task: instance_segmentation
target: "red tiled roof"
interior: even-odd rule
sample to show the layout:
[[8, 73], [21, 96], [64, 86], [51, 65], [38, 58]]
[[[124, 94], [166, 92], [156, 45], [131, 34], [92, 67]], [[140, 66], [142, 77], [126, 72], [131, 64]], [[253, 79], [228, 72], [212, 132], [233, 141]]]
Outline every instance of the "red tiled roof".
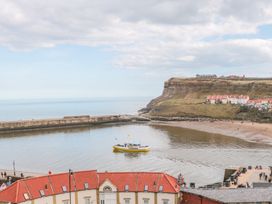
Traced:
[[148, 187], [148, 191], [151, 192], [158, 192], [160, 186], [163, 186], [163, 192], [173, 193], [179, 191], [179, 187], [175, 178], [169, 175], [164, 173], [142, 172], [108, 172], [106, 173], [98, 173], [99, 177], [99, 185], [103, 184], [106, 179], [108, 179], [117, 187], [118, 191], [125, 191], [124, 189], [125, 185], [129, 185], [129, 191], [132, 191], [143, 192], [146, 184]]
[[[160, 186], [164, 186], [162, 192], [173, 193], [179, 192], [180, 189], [176, 179], [168, 174], [162, 173], [140, 172], [107, 172], [99, 173], [96, 171], [81, 171], [79, 172], [75, 172], [71, 175], [70, 179], [71, 185], [71, 191], [79, 191], [85, 189], [85, 183], [89, 184], [88, 185], [88, 189], [97, 189], [107, 180], [111, 181], [111, 183], [117, 187], [118, 191], [125, 191], [125, 185], [128, 185], [128, 191], [135, 192], [144, 192], [144, 186], [147, 185], [149, 192], [158, 192], [160, 187]], [[44, 190], [43, 191], [46, 196], [54, 195], [63, 193], [62, 185], [63, 187], [64, 185], [69, 193], [69, 173], [62, 173], [50, 175], [19, 180], [4, 190], [0, 192], [0, 201], [5, 202], [18, 203], [26, 201], [24, 194], [28, 195], [30, 200], [39, 198], [41, 197], [40, 190]]]

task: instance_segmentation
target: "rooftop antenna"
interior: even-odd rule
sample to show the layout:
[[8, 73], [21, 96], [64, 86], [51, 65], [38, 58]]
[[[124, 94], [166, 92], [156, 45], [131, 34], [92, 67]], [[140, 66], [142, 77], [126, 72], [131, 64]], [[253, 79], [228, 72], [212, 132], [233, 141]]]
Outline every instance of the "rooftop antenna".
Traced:
[[15, 162], [15, 160], [13, 160], [13, 161], [13, 173], [15, 177], [16, 175]]

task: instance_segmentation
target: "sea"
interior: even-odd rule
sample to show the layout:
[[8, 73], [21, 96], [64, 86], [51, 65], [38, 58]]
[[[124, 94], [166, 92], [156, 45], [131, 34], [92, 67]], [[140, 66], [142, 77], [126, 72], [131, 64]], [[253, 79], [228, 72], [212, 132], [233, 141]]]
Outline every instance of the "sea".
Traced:
[[[192, 182], [199, 186], [223, 181], [224, 169], [234, 167], [255, 165], [272, 166], [272, 146], [245, 141], [237, 138], [182, 128], [156, 125], [150, 125], [146, 123], [138, 123], [136, 124], [109, 124], [90, 127], [61, 130], [47, 130], [31, 132], [7, 134], [0, 136], [0, 169], [12, 169], [14, 161], [18, 170], [42, 173], [53, 172], [65, 172], [71, 169], [75, 171], [95, 169], [99, 171], [147, 171], [166, 172], [176, 177], [180, 172], [188, 184]], [[137, 114], [138, 110], [144, 107], [150, 101], [150, 97], [137, 98], [108, 98], [86, 99], [52, 99], [0, 101], [0, 121], [6, 121], [48, 118], [57, 118], [65, 116], [80, 115]], [[147, 153], [136, 154], [130, 153], [116, 153], [112, 151], [112, 145], [125, 142], [139, 143], [151, 146], [151, 151]]]

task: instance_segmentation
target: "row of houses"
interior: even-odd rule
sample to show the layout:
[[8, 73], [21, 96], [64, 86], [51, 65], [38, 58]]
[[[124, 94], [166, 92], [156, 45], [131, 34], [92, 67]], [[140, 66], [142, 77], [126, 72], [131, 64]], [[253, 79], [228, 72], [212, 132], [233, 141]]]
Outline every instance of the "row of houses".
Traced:
[[233, 104], [240, 105], [257, 108], [257, 109], [261, 110], [262, 109], [271, 109], [272, 107], [272, 98], [267, 98], [249, 99], [251, 98], [247, 95], [208, 95], [206, 99], [207, 103], [214, 104]]
[[207, 96], [207, 102], [211, 104], [220, 104], [218, 103], [225, 104], [246, 104], [250, 99], [248, 95], [211, 95]]
[[248, 101], [246, 105], [250, 107], [252, 107], [256, 108], [260, 110], [267, 110], [272, 109], [272, 98], [262, 98], [260, 99], [252, 99]]

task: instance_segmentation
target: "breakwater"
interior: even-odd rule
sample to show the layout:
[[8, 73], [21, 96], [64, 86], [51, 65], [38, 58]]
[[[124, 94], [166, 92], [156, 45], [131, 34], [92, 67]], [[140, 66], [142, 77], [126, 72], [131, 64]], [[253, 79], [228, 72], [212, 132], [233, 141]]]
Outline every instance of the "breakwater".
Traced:
[[50, 129], [64, 128], [79, 127], [95, 125], [109, 123], [116, 123], [131, 122], [148, 121], [148, 119], [143, 117], [130, 115], [115, 115], [97, 116], [93, 116], [85, 115], [83, 116], [66, 116], [62, 118], [50, 119], [25, 120], [5, 122], [0, 122], [0, 133], [4, 133], [15, 132], [35, 130]]

